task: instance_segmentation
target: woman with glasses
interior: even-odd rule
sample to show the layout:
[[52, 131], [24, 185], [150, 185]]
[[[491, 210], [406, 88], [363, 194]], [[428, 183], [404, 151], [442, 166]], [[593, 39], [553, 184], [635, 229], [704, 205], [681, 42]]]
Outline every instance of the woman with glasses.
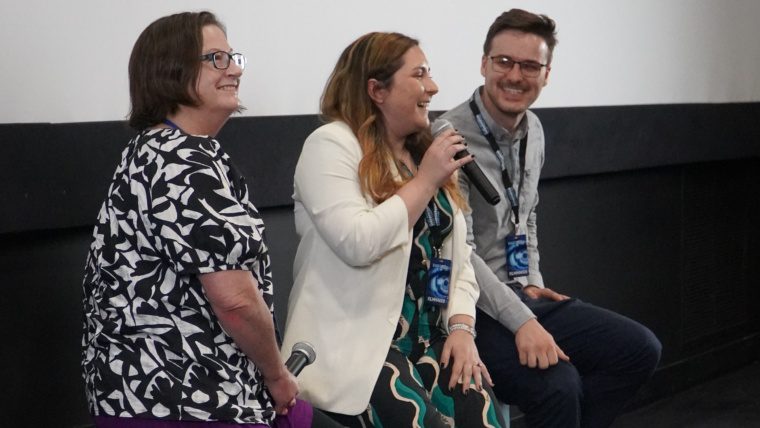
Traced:
[[209, 12], [176, 14], [158, 19], [144, 30], [134, 45], [129, 64], [131, 110], [128, 123], [138, 132], [123, 152], [98, 218], [87, 260], [84, 283], [84, 309], [83, 366], [89, 408], [97, 427], [213, 427], [311, 426], [311, 407], [296, 398], [298, 385], [281, 360], [273, 319], [273, 292], [268, 251], [262, 236], [264, 229], [260, 215], [251, 202], [245, 182], [215, 137], [232, 113], [239, 111], [238, 88], [246, 59], [229, 46], [223, 25]]
[[319, 356], [311, 368], [298, 376], [303, 396], [346, 426], [423, 427], [500, 427], [491, 397], [489, 373], [480, 361], [474, 342], [475, 305], [479, 292], [469, 260], [471, 250], [466, 241], [462, 199], [457, 188], [455, 172], [473, 157], [454, 158], [464, 147], [462, 138], [450, 129], [433, 138], [429, 129], [428, 104], [439, 89], [432, 80], [425, 55], [415, 40], [397, 33], [368, 33], [355, 41], [342, 52], [322, 94], [321, 113], [330, 122], [313, 132], [305, 142], [295, 172], [295, 221], [300, 240], [294, 265], [295, 283], [290, 295], [284, 348], [303, 338], [313, 342]]

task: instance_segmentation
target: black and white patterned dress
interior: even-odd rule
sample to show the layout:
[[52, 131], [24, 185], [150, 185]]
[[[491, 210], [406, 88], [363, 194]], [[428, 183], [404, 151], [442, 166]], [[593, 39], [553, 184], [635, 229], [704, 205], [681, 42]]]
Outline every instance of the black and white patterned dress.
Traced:
[[126, 147], [99, 214], [86, 264], [86, 272], [83, 284], [84, 298], [83, 368], [90, 411], [93, 415], [183, 420], [212, 420], [245, 423], [267, 423], [273, 419], [274, 411], [260, 372], [222, 329], [197, 278], [197, 274], [236, 269], [249, 270], [257, 281], [261, 294], [272, 313], [273, 295], [268, 251], [263, 238], [264, 227], [259, 214], [249, 199], [246, 184], [216, 140], [206, 137], [192, 136], [173, 129], [141, 131]]

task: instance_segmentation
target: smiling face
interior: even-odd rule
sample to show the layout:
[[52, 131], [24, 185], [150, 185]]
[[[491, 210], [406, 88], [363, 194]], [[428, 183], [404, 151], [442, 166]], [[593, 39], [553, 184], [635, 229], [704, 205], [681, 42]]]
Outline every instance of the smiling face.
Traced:
[[428, 106], [432, 97], [438, 92], [438, 87], [432, 79], [425, 55], [418, 46], [413, 46], [406, 51], [402, 58], [403, 64], [393, 75], [388, 85], [382, 86], [378, 81], [374, 86], [371, 78], [369, 89], [371, 97], [382, 114], [388, 138], [395, 142], [402, 141], [408, 136], [429, 127]]
[[537, 35], [514, 30], [507, 30], [497, 34], [492, 41], [490, 52], [483, 56], [481, 64], [481, 73], [485, 78], [484, 91], [482, 98], [484, 106], [493, 119], [503, 127], [512, 130], [518, 125], [526, 110], [533, 104], [540, 94], [543, 87], [547, 84], [550, 67], [543, 67], [537, 77], [526, 78], [522, 74], [519, 66], [515, 65], [507, 72], [494, 71], [490, 56], [507, 56], [515, 61], [530, 61], [544, 64], [548, 62], [549, 56], [549, 49], [544, 39]]
[[[239, 108], [238, 89], [242, 70], [232, 60], [228, 69], [222, 70], [215, 68], [212, 62], [204, 60], [202, 62], [196, 85], [196, 92], [200, 106], [198, 107], [205, 113], [215, 116], [222, 115], [226, 118]], [[227, 52], [233, 52], [222, 29], [215, 25], [208, 25], [202, 28], [203, 41], [202, 54], [220, 51]]]

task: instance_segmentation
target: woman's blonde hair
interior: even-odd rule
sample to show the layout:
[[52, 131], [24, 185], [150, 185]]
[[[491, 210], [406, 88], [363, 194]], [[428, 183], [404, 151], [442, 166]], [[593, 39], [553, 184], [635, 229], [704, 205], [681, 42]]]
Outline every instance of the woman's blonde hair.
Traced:
[[[390, 88], [393, 83], [393, 75], [403, 64], [403, 56], [411, 48], [418, 45], [418, 41], [402, 34], [396, 33], [372, 32], [360, 37], [348, 46], [341, 54], [328, 80], [322, 96], [320, 108], [322, 116], [327, 120], [338, 120], [347, 123], [359, 140], [363, 155], [358, 171], [362, 191], [378, 203], [390, 198], [409, 178], [398, 181], [391, 170], [390, 163], [393, 158], [390, 148], [385, 141], [386, 129], [382, 119], [382, 114], [368, 94], [367, 84], [370, 79], [376, 79], [383, 87]], [[415, 161], [419, 162], [433, 139], [429, 129], [407, 136], [405, 144]], [[444, 187], [460, 208], [466, 206], [458, 188], [456, 180], [453, 176]]]

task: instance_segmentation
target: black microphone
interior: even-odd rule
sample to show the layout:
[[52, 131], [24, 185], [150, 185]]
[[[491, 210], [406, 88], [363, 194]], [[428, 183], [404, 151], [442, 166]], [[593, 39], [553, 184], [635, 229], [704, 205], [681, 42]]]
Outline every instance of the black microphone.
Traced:
[[[500, 197], [496, 190], [474, 160], [462, 166], [464, 172], [487, 202], [492, 205], [496, 205], [500, 201]], [[435, 128], [431, 130], [434, 138], [447, 129], [454, 129], [453, 125], [447, 120], [443, 119], [439, 119], [435, 124]], [[453, 158], [458, 159], [469, 155], [467, 149], [458, 152]]]
[[301, 372], [304, 367], [314, 362], [316, 358], [316, 354], [312, 345], [307, 342], [298, 342], [293, 345], [290, 357], [289, 357], [285, 363], [286, 368], [296, 377]]

